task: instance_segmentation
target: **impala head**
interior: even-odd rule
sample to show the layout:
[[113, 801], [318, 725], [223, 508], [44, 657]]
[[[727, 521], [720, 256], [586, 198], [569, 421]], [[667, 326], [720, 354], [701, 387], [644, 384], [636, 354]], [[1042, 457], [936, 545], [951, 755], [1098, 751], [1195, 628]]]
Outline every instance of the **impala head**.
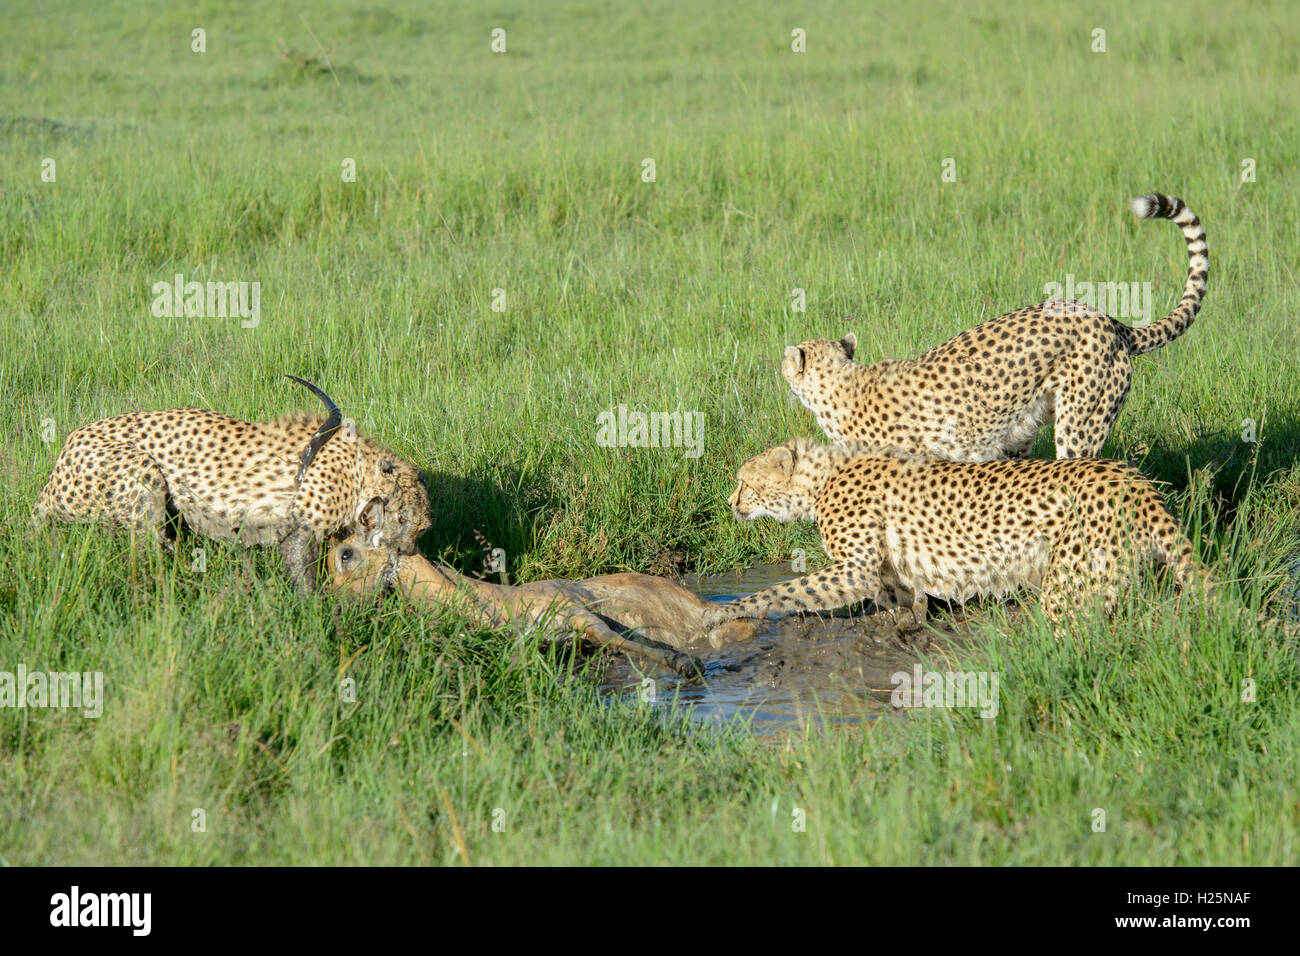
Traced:
[[334, 542], [327, 553], [327, 569], [333, 589], [358, 594], [369, 594], [392, 589], [396, 583], [401, 558], [393, 549], [367, 541], [366, 535], [356, 533]]

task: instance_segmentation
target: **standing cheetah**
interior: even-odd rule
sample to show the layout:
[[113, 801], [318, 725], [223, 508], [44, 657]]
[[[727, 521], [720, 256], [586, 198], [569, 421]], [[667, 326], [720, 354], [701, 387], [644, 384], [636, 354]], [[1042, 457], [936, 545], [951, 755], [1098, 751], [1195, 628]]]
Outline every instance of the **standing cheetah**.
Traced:
[[750, 459], [738, 471], [738, 485], [728, 502], [742, 521], [767, 516], [779, 521], [816, 520], [832, 567], [719, 606], [705, 619], [708, 627], [733, 618], [837, 608], [868, 599], [892, 607], [886, 584], [900, 585], [914, 595], [912, 614], [923, 621], [929, 595], [958, 602], [981, 596], [1001, 597], [1023, 588], [1039, 591], [1044, 613], [1055, 618], [1096, 593], [1113, 603], [1121, 579], [1143, 565], [1157, 562], [1170, 566], [1179, 583], [1208, 580], [1154, 485], [1126, 463], [1097, 459], [1035, 460], [959, 463], [855, 446], [827, 446], [797, 438]]
[[70, 522], [105, 520], [167, 541], [170, 516], [179, 515], [192, 530], [207, 537], [253, 546], [278, 545], [290, 575], [304, 589], [313, 588], [320, 547], [325, 536], [359, 529], [380, 534], [393, 549], [409, 554], [430, 522], [428, 495], [417, 469], [342, 423], [341, 413], [325, 393], [307, 381], [290, 376], [313, 391], [327, 406], [328, 418], [299, 412], [270, 422], [244, 422], [210, 410], [180, 409], [126, 414], [86, 424], [70, 434], [37, 501], [35, 515]]
[[839, 341], [816, 339], [785, 349], [781, 374], [833, 443], [856, 441], [959, 461], [985, 461], [1028, 455], [1040, 426], [1054, 423], [1057, 459], [1098, 456], [1130, 387], [1133, 356], [1159, 348], [1186, 332], [1201, 307], [1209, 269], [1205, 233], [1196, 215], [1177, 198], [1154, 194], [1134, 199], [1131, 207], [1139, 218], [1169, 218], [1182, 227], [1189, 258], [1188, 276], [1178, 306], [1161, 320], [1144, 328], [1131, 328], [1080, 303], [1053, 300], [996, 317], [962, 333], [915, 359], [882, 361], [865, 366], [851, 362], [858, 342], [851, 332]]

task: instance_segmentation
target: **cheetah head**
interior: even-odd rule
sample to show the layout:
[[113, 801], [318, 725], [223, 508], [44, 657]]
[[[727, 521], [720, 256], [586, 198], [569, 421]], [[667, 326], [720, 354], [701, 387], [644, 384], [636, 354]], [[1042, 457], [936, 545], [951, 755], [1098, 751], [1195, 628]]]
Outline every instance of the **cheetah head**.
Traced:
[[793, 440], [755, 456], [743, 464], [737, 474], [737, 487], [728, 500], [735, 516], [741, 520], [751, 520], [762, 517], [770, 517], [778, 521], [813, 520], [812, 505], [817, 490], [799, 467], [804, 451], [804, 442]]
[[[350, 439], [358, 445], [362, 487], [358, 496], [361, 503], [355, 519], [355, 526], [375, 545], [381, 538], [387, 546], [402, 554], [414, 554], [419, 537], [431, 526], [430, 502], [422, 473], [380, 445], [349, 430]], [[317, 396], [327, 408], [328, 416], [319, 426], [302, 453], [297, 478], [299, 485], [322, 447], [344, 428], [340, 409], [325, 392], [312, 383], [295, 375], [287, 375]]]
[[855, 368], [852, 360], [856, 350], [857, 341], [854, 333], [849, 333], [839, 340], [814, 339], [786, 348], [782, 362], [782, 375], [801, 402], [812, 411], [817, 412], [817, 400], [832, 382], [840, 378], [846, 369]]
[[357, 517], [357, 527], [372, 539], [377, 532], [385, 545], [402, 554], [414, 554], [418, 540], [431, 524], [429, 496], [421, 472], [415, 467], [391, 454], [380, 452], [361, 498], [365, 503]]

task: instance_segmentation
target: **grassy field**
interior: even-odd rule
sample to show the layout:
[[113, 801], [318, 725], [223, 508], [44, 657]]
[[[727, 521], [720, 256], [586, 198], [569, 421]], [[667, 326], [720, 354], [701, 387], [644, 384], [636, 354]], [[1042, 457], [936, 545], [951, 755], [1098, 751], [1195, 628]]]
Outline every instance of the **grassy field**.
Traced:
[[[253, 4], [106, 3], [11, 3], [0, 16], [0, 550], [13, 573], [0, 584], [0, 666], [104, 672], [104, 715], [0, 708], [0, 863], [1294, 863], [1300, 851], [1300, 663], [1295, 642], [1241, 623], [1267, 602], [1280, 614], [1300, 538], [1297, 249], [1300, 245], [1300, 15], [1286, 2], [1068, 6], [1013, 2], [895, 7], [665, 4], [616, 13], [595, 2], [506, 5], [322, 2], [279, 14]], [[703, 733], [680, 715], [602, 701], [570, 660], [525, 638], [430, 621], [404, 607], [302, 601], [282, 578], [275, 557], [207, 545], [206, 570], [87, 528], [33, 533], [26, 517], [65, 436], [82, 422], [127, 411], [194, 404], [257, 419], [312, 405], [285, 371], [319, 382], [362, 428], [431, 472], [435, 522], [423, 550], [468, 570], [477, 562], [472, 527], [506, 550], [514, 579], [632, 570], [717, 570], [818, 552], [814, 528], [733, 521], [725, 505], [735, 468], [752, 453], [817, 426], [789, 397], [777, 370], [782, 347], [808, 337], [857, 332], [860, 361], [914, 355], [981, 320], [1042, 299], [1050, 281], [1151, 282], [1157, 316], [1173, 306], [1187, 270], [1183, 240], [1169, 222], [1134, 222], [1127, 199], [1156, 189], [1182, 196], [1206, 223], [1212, 260], [1206, 308], [1185, 338], [1145, 358], [1107, 449], [1170, 485], [1171, 500], [1215, 575], [1240, 582], [1221, 606], [1197, 607], [1156, 590], [1056, 641], [1040, 621], [989, 610], [962, 666], [999, 671], [1003, 698], [996, 722], [942, 709], [767, 744], [744, 732]], [[598, 447], [597, 415], [618, 406], [704, 414], [703, 451]], [[259, 320], [155, 316], [153, 286], [179, 273], [188, 281], [259, 282]], [[506, 30], [506, 53], [491, 52], [492, 29]], [[793, 29], [806, 30], [807, 53], [791, 51]]]

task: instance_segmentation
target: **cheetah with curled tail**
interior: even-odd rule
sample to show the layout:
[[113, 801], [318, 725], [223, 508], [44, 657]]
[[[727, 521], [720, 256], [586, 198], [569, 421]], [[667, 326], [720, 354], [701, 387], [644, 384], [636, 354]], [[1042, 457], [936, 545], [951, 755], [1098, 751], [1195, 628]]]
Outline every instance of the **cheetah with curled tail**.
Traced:
[[1180, 199], [1154, 193], [1133, 200], [1133, 211], [1140, 218], [1169, 218], [1182, 228], [1190, 264], [1183, 292], [1175, 309], [1155, 324], [1134, 329], [1080, 303], [1054, 300], [1008, 313], [973, 327], [915, 359], [882, 361], [863, 366], [852, 361], [858, 340], [850, 333], [838, 341], [815, 339], [785, 349], [781, 374], [833, 443], [854, 441], [957, 461], [987, 461], [1028, 455], [1040, 426], [1055, 423], [1055, 451], [1057, 459], [1098, 456], [1131, 385], [1132, 357], [1159, 348], [1186, 332], [1202, 305], [1208, 274], [1207, 243], [1199, 219]]
[[291, 376], [325, 403], [329, 416], [297, 413], [269, 422], [245, 422], [207, 409], [179, 409], [125, 414], [85, 424], [70, 434], [37, 501], [33, 516], [68, 522], [102, 521], [155, 537], [168, 546], [169, 518], [178, 514], [195, 533], [245, 546], [278, 546], [291, 577], [306, 591], [314, 587], [316, 566], [324, 537], [356, 530], [379, 534], [395, 551], [411, 553], [419, 536], [430, 526], [429, 497], [417, 469], [343, 423], [340, 411], [325, 393], [307, 381]]
[[928, 595], [960, 603], [976, 597], [1003, 597], [1023, 588], [1038, 592], [1045, 615], [1055, 619], [1097, 594], [1113, 606], [1121, 581], [1144, 564], [1168, 565], [1180, 585], [1210, 582], [1153, 483], [1126, 463], [1098, 459], [1038, 460], [956, 463], [888, 450], [823, 445], [797, 438], [752, 458], [742, 466], [729, 504], [741, 521], [766, 516], [781, 521], [816, 520], [832, 567], [716, 607], [707, 618], [707, 627], [736, 618], [834, 609], [870, 599], [881, 609], [899, 610], [887, 585], [899, 585], [914, 596], [911, 614], [924, 621]]

